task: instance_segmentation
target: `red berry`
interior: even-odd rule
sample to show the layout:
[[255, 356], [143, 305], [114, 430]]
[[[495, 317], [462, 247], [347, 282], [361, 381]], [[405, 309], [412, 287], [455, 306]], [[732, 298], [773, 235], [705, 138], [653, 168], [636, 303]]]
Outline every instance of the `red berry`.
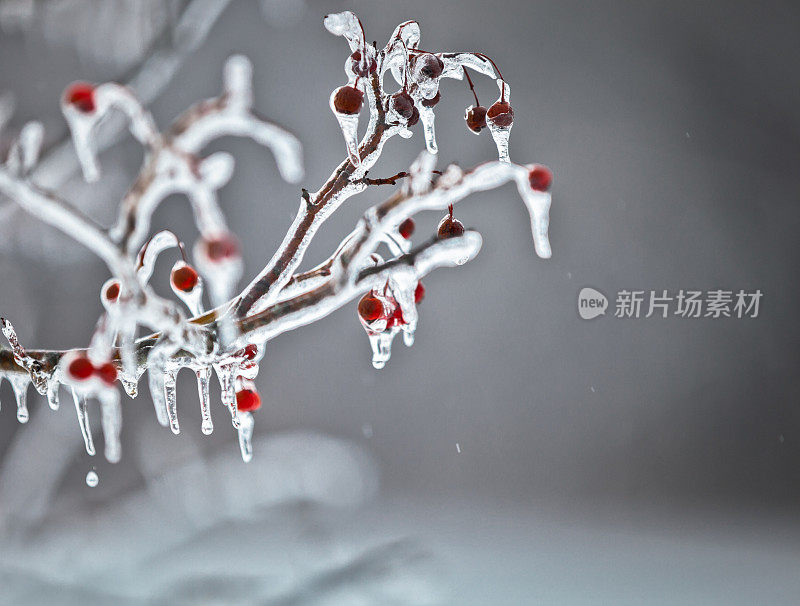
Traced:
[[399, 234], [405, 239], [409, 239], [413, 233], [415, 229], [415, 223], [412, 218], [408, 218], [399, 225], [398, 230]]
[[65, 92], [65, 99], [68, 104], [73, 106], [82, 113], [89, 113], [95, 111], [94, 88], [91, 84], [79, 82], [71, 85]]
[[529, 173], [529, 179], [530, 187], [534, 190], [544, 192], [550, 189], [552, 182], [552, 173], [547, 167], [541, 166], [535, 166]]
[[513, 110], [508, 102], [504, 101], [497, 101], [489, 108], [486, 115], [488, 119], [494, 125], [498, 127], [510, 127], [513, 122]]
[[347, 86], [341, 86], [335, 93], [333, 103], [335, 110], [339, 113], [347, 115], [354, 115], [360, 112], [363, 102], [364, 93], [355, 87]]
[[250, 361], [254, 360], [257, 355], [258, 351], [256, 344], [249, 344], [239, 352], [240, 356]]
[[415, 105], [412, 112], [412, 116], [408, 119], [407, 126], [409, 127], [413, 126], [418, 123], [418, 122], [420, 118], [420, 113], [417, 107]]
[[182, 265], [172, 270], [171, 275], [171, 282], [176, 289], [185, 292], [189, 292], [198, 284], [198, 274], [190, 265]]
[[236, 393], [237, 410], [241, 412], [250, 412], [259, 409], [261, 405], [260, 397], [256, 391], [251, 389], [242, 389]]
[[433, 98], [429, 99], [424, 99], [420, 101], [421, 105], [428, 108], [433, 107], [438, 104], [441, 99], [441, 94], [437, 90], [437, 94]]
[[368, 293], [359, 301], [358, 308], [358, 315], [366, 322], [373, 322], [384, 317], [385, 311], [382, 301], [370, 293]]
[[434, 79], [439, 77], [442, 73], [444, 66], [443, 61], [434, 54], [426, 53], [417, 57], [415, 61], [415, 66], [418, 67], [419, 73], [427, 78]]
[[390, 105], [392, 109], [404, 119], [410, 123], [414, 113], [415, 108], [413, 99], [406, 91], [400, 91], [393, 94], [390, 99]]
[[119, 295], [120, 291], [120, 283], [117, 281], [112, 281], [108, 286], [105, 291], [104, 295], [106, 300], [110, 302], [116, 301]]
[[475, 133], [479, 133], [486, 125], [486, 117], [487, 111], [485, 107], [479, 105], [477, 106], [471, 106], [466, 109], [465, 118], [468, 128]]
[[423, 300], [425, 293], [425, 289], [422, 283], [418, 282], [414, 292], [414, 296], [415, 304], [419, 304]]
[[447, 216], [440, 222], [437, 234], [440, 239], [444, 239], [461, 236], [465, 231], [464, 225], [459, 220], [454, 218], [451, 216]]
[[362, 61], [362, 55], [360, 50], [355, 50], [350, 57], [352, 71], [358, 76], [362, 78], [367, 78], [371, 74], [377, 72], [377, 64], [374, 58], [369, 58], [366, 66]]
[[406, 324], [401, 310], [399, 306], [395, 304], [394, 310], [388, 320], [387, 324], [387, 328], [392, 328], [390, 327]]
[[205, 251], [208, 258], [214, 262], [219, 262], [233, 258], [238, 257], [239, 253], [239, 248], [238, 243], [233, 236], [223, 234], [205, 241]]
[[94, 372], [99, 376], [102, 381], [108, 385], [113, 385], [117, 378], [117, 369], [112, 363], [108, 362], [99, 367], [95, 368]]
[[74, 359], [68, 366], [68, 374], [74, 379], [83, 381], [87, 379], [94, 373], [94, 368], [91, 362], [87, 357], [82, 356]]

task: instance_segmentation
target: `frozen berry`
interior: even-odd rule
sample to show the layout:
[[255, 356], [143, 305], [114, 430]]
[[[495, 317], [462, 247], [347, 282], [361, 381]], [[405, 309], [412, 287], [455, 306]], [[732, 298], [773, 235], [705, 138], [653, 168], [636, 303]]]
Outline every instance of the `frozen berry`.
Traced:
[[410, 121], [413, 115], [415, 107], [413, 98], [406, 91], [400, 91], [393, 94], [390, 99], [390, 105], [392, 109], [406, 121]]
[[120, 283], [115, 280], [110, 283], [106, 288], [104, 294], [105, 299], [110, 302], [115, 302], [119, 296], [120, 292]]
[[486, 115], [488, 119], [494, 126], [501, 127], [510, 127], [513, 123], [513, 110], [507, 101], [497, 101], [489, 108]]
[[417, 57], [415, 63], [420, 74], [427, 78], [434, 79], [439, 77], [442, 73], [444, 65], [441, 59], [435, 55], [430, 53], [426, 53]]
[[183, 264], [171, 271], [171, 281], [173, 286], [178, 290], [185, 292], [189, 292], [194, 289], [198, 282], [198, 274], [191, 266]]
[[409, 239], [412, 235], [415, 229], [415, 223], [412, 218], [408, 218], [399, 225], [398, 230], [399, 234], [405, 239]]
[[367, 293], [359, 302], [358, 307], [358, 315], [366, 322], [373, 322], [383, 317], [385, 313], [383, 302], [371, 293]]
[[535, 166], [529, 173], [529, 179], [530, 187], [534, 190], [544, 192], [550, 189], [552, 182], [552, 173], [547, 167], [541, 166]]
[[108, 385], [113, 385], [117, 378], [117, 369], [112, 363], [108, 362], [103, 364], [99, 367], [95, 368], [95, 373], [99, 376], [102, 381]]
[[68, 104], [74, 107], [79, 111], [85, 113], [89, 113], [95, 111], [94, 87], [87, 83], [78, 82], [71, 85], [65, 93], [65, 99]]
[[399, 306], [395, 304], [394, 310], [388, 319], [387, 328], [390, 328], [394, 326], [400, 326], [406, 323], [402, 314], [402, 312]]
[[433, 107], [438, 104], [441, 99], [441, 94], [437, 90], [437, 94], [433, 98], [429, 99], [424, 99], [420, 101], [421, 105], [428, 108]]
[[220, 262], [234, 258], [239, 255], [239, 248], [238, 243], [234, 237], [230, 235], [223, 234], [206, 240], [204, 244], [207, 257], [213, 262]]
[[236, 392], [237, 409], [241, 412], [250, 412], [259, 409], [261, 405], [260, 397], [256, 391], [252, 389], [243, 389]]
[[377, 72], [377, 64], [375, 58], [370, 58], [366, 61], [362, 61], [362, 54], [360, 50], [355, 50], [350, 57], [352, 71], [358, 76], [362, 78], [367, 78], [371, 74]]
[[336, 111], [341, 114], [350, 115], [359, 114], [363, 103], [363, 92], [356, 88], [351, 86], [342, 86], [336, 90], [333, 100], [333, 104]]
[[250, 361], [254, 360], [258, 352], [258, 347], [254, 344], [250, 344], [238, 352], [241, 356]]
[[417, 124], [420, 118], [420, 113], [417, 107], [414, 105], [411, 117], [408, 119], [407, 124], [408, 127], [415, 126], [413, 125]]
[[449, 208], [449, 214], [443, 218], [439, 225], [437, 234], [440, 239], [445, 239], [454, 237], [458, 237], [464, 234], [465, 230], [464, 225], [458, 220], [453, 217], [453, 208], [452, 204]]
[[94, 373], [94, 368], [90, 360], [86, 356], [81, 356], [74, 359], [68, 366], [68, 373], [71, 378], [82, 381], [87, 379]]
[[423, 300], [425, 293], [425, 289], [422, 283], [418, 282], [414, 292], [414, 296], [415, 304], [419, 304]]
[[465, 118], [468, 128], [473, 132], [477, 134], [486, 126], [486, 119], [487, 111], [485, 107], [479, 105], [477, 106], [472, 106], [468, 107], [465, 113]]

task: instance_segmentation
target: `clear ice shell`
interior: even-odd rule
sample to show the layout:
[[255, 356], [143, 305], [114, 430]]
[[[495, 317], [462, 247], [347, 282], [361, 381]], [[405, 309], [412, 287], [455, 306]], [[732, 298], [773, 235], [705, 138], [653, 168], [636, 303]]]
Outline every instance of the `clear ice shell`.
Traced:
[[202, 433], [209, 436], [213, 431], [213, 422], [210, 409], [210, 392], [209, 385], [212, 369], [208, 366], [203, 366], [195, 370], [197, 381], [198, 394], [200, 400], [202, 421], [201, 426]]
[[329, 99], [329, 105], [341, 129], [350, 161], [356, 166], [360, 165], [360, 157], [358, 153], [358, 130], [359, 114], [345, 114], [337, 111], [334, 105], [334, 99], [338, 89], [334, 89]]
[[[496, 145], [498, 152], [498, 159], [502, 162], [510, 162], [509, 149], [509, 142], [510, 132], [513, 124], [505, 127], [498, 126], [493, 124], [492, 120], [487, 118], [487, 126]], [[501, 91], [501, 95], [498, 101], [502, 99], [510, 103], [510, 87], [503, 80], [498, 78], [496, 82]]]
[[86, 451], [90, 456], [94, 456], [96, 451], [94, 445], [90, 426], [89, 424], [87, 398], [84, 394], [80, 394], [73, 387], [72, 392], [76, 410], [79, 426], [84, 440]]
[[122, 420], [119, 393], [116, 389], [107, 389], [100, 393], [99, 397], [101, 408], [101, 422], [104, 438], [105, 449], [104, 452], [106, 459], [111, 463], [118, 463], [121, 457], [121, 449], [120, 436]]

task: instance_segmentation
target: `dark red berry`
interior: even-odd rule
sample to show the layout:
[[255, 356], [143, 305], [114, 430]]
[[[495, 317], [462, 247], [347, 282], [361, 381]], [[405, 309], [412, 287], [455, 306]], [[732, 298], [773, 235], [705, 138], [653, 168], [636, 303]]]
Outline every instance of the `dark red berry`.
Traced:
[[486, 119], [487, 111], [485, 107], [479, 105], [477, 106], [470, 106], [466, 111], [465, 118], [468, 128], [475, 133], [479, 133], [486, 125]]
[[241, 356], [250, 361], [254, 360], [257, 355], [258, 351], [256, 344], [249, 344], [239, 352]]
[[417, 107], [415, 106], [413, 107], [412, 116], [408, 119], [407, 124], [408, 128], [409, 127], [413, 126], [418, 123], [420, 117], [420, 113]]
[[250, 412], [259, 409], [261, 405], [260, 397], [256, 391], [251, 389], [242, 389], [236, 393], [237, 410], [241, 412]]
[[364, 93], [355, 87], [347, 86], [343, 86], [336, 90], [333, 101], [335, 110], [339, 113], [347, 115], [354, 115], [360, 112], [363, 102]]
[[419, 304], [423, 300], [425, 293], [425, 288], [421, 282], [418, 282], [414, 292], [414, 296], [415, 304]]
[[373, 322], [383, 317], [385, 312], [382, 301], [370, 293], [368, 293], [359, 301], [358, 308], [358, 315], [366, 322]]
[[413, 98], [406, 91], [400, 91], [393, 94], [390, 99], [390, 105], [392, 109], [404, 119], [409, 122], [413, 116], [415, 107]]
[[171, 281], [173, 286], [178, 290], [185, 292], [191, 291], [198, 284], [198, 274], [190, 265], [182, 265], [172, 270], [171, 275]]
[[433, 107], [438, 104], [441, 99], [441, 94], [437, 90], [437, 94], [433, 98], [429, 99], [422, 99], [420, 103], [423, 106], [428, 108]]
[[488, 119], [494, 125], [498, 127], [510, 127], [513, 122], [513, 110], [508, 102], [504, 101], [497, 101], [489, 108], [486, 115]]
[[106, 301], [112, 302], [116, 301], [119, 296], [120, 292], [120, 283], [117, 281], [112, 281], [107, 287], [104, 294]]
[[238, 243], [233, 236], [223, 234], [212, 238], [205, 241], [205, 251], [208, 258], [214, 262], [220, 262], [238, 257], [239, 253], [239, 248]]
[[74, 359], [68, 366], [68, 372], [71, 378], [79, 380], [86, 380], [93, 374], [94, 368], [91, 362], [87, 357], [82, 356]]
[[415, 223], [412, 218], [408, 218], [399, 225], [398, 230], [399, 234], [405, 239], [409, 239], [413, 233], [415, 229]]
[[429, 53], [425, 53], [417, 57], [416, 62], [420, 74], [428, 78], [433, 79], [438, 78], [442, 73], [444, 66], [443, 61], [435, 55]]
[[94, 369], [95, 374], [100, 377], [101, 380], [108, 385], [113, 385], [117, 378], [117, 369], [112, 363], [108, 362]]
[[529, 173], [529, 179], [530, 187], [534, 190], [544, 192], [549, 190], [551, 186], [553, 177], [551, 172], [547, 167], [541, 166], [535, 166]]
[[79, 82], [71, 85], [65, 92], [65, 99], [68, 104], [74, 107], [81, 112], [88, 113], [95, 111], [94, 91], [94, 87], [87, 83]]
[[440, 222], [437, 234], [440, 239], [444, 239], [461, 236], [465, 231], [464, 225], [459, 220], [454, 218], [451, 216], [447, 216]]
[[367, 78], [371, 74], [377, 72], [377, 63], [374, 58], [369, 58], [366, 64], [362, 62], [362, 55], [360, 50], [355, 50], [350, 57], [352, 71], [358, 76], [362, 78]]

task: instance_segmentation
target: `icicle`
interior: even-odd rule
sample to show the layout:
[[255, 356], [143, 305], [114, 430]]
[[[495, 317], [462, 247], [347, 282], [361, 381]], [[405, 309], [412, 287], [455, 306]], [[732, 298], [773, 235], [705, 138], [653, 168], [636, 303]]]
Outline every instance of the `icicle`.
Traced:
[[60, 405], [59, 400], [59, 391], [60, 383], [54, 379], [51, 379], [47, 384], [47, 398], [49, 406], [53, 411], [58, 410]]
[[119, 397], [119, 392], [115, 389], [111, 388], [102, 391], [98, 396], [101, 404], [101, 421], [104, 437], [105, 450], [104, 451], [106, 459], [111, 463], [117, 463], [121, 457], [120, 433], [121, 429], [121, 411]]
[[[509, 141], [510, 133], [513, 123], [503, 126], [496, 124], [495, 120], [487, 116], [487, 126], [497, 147], [498, 153], [498, 159], [502, 162], [510, 162], [509, 149]], [[501, 97], [497, 101], [504, 100], [510, 104], [510, 87], [502, 80], [498, 78], [497, 83], [501, 91]]]
[[432, 154], [438, 154], [438, 148], [435, 135], [435, 129], [434, 124], [435, 120], [435, 116], [433, 108], [427, 107], [420, 105], [420, 116], [423, 126], [423, 131], [427, 150]]
[[253, 455], [252, 446], [252, 438], [254, 423], [253, 415], [249, 412], [241, 412], [236, 414], [238, 421], [238, 435], [241, 454], [243, 461], [246, 463], [251, 461]]
[[122, 373], [120, 373], [119, 378], [127, 395], [132, 399], [136, 398], [138, 394], [138, 381], [129, 379]]
[[336, 118], [342, 132], [345, 141], [347, 153], [350, 160], [354, 166], [359, 166], [361, 161], [358, 152], [358, 129], [359, 113], [349, 114], [337, 111], [334, 105], [334, 99], [339, 89], [335, 89], [331, 94], [329, 102], [331, 110]]
[[237, 414], [235, 387], [235, 378], [238, 364], [236, 362], [228, 363], [214, 365], [221, 391], [222, 402], [228, 409], [232, 417], [232, 422], [233, 426], [238, 428], [239, 421]]
[[95, 456], [95, 449], [89, 423], [87, 405], [87, 399], [85, 395], [80, 394], [73, 388], [72, 392], [79, 424], [84, 441], [86, 450], [89, 455]]
[[391, 356], [391, 347], [394, 336], [394, 331], [388, 330], [380, 333], [371, 333], [368, 336], [373, 352], [372, 364], [375, 369], [383, 369]]
[[201, 429], [204, 435], [210, 435], [213, 431], [213, 423], [210, 408], [210, 397], [209, 382], [212, 370], [209, 366], [204, 366], [199, 368], [195, 371], [197, 379], [198, 394], [200, 399], [202, 420]]
[[164, 397], [169, 424], [171, 431], [176, 435], [180, 433], [177, 411], [176, 377], [177, 372], [173, 370], [165, 370], [163, 374]]
[[17, 420], [21, 423], [27, 423], [29, 419], [29, 412], [27, 406], [27, 388], [31, 381], [28, 375], [17, 374], [7, 377], [12, 387], [16, 399], [17, 411]]
[[90, 470], [87, 474], [85, 480], [88, 487], [92, 488], [96, 487], [99, 483], [99, 477], [95, 470]]

